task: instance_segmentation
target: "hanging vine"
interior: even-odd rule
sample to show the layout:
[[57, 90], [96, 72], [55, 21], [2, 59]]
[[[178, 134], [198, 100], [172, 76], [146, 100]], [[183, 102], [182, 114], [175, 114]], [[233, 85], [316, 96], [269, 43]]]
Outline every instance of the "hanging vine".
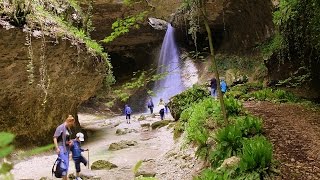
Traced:
[[32, 85], [35, 80], [34, 79], [34, 58], [32, 46], [32, 34], [33, 33], [29, 32], [27, 33], [26, 34], [26, 41], [25, 45], [28, 46], [28, 51], [29, 61], [27, 67], [27, 71], [29, 75], [28, 74], [29, 85]]

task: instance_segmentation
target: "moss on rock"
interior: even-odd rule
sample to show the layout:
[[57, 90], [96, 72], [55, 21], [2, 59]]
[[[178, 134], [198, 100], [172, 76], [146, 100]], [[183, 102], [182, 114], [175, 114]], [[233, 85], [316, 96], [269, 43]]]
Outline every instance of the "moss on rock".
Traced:
[[102, 160], [97, 160], [99, 161], [95, 161], [91, 166], [91, 169], [94, 170], [108, 170], [113, 169], [118, 167], [118, 166], [108, 161]]
[[168, 125], [171, 121], [169, 120], [160, 120], [162, 121], [158, 121], [151, 124], [152, 129], [155, 129], [163, 127]]
[[171, 114], [175, 120], [179, 120], [181, 114], [183, 110], [189, 107], [190, 107], [190, 105], [201, 100], [210, 95], [208, 89], [204, 86], [194, 85], [193, 87], [171, 98], [169, 104], [168, 104]]

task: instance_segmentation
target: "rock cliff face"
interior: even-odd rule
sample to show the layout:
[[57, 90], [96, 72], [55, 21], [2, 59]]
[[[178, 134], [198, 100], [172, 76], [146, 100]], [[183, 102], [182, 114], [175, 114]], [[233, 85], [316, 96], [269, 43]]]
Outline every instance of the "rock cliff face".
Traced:
[[[41, 39], [32, 38], [33, 60], [34, 74], [33, 83], [29, 84], [30, 78], [27, 77], [31, 74], [27, 71], [30, 62], [28, 46], [26, 46], [26, 34], [20, 29], [13, 29], [7, 30], [0, 28], [0, 131], [8, 131], [17, 135], [18, 144], [41, 144], [51, 142], [55, 127], [63, 122], [68, 114], [76, 115], [78, 106], [82, 101], [87, 99], [94, 94], [97, 89], [101, 87], [104, 76], [105, 70], [104, 62], [100, 59], [92, 56], [84, 51], [79, 52], [77, 48], [71, 45], [69, 41], [60, 39], [58, 44], [54, 44], [55, 40], [47, 38], [44, 43]], [[40, 49], [45, 45], [45, 52]], [[43, 66], [46, 71], [42, 71]], [[47, 73], [47, 77], [42, 75]], [[40, 58], [43, 54], [44, 58]], [[78, 120], [77, 125], [79, 126]]]

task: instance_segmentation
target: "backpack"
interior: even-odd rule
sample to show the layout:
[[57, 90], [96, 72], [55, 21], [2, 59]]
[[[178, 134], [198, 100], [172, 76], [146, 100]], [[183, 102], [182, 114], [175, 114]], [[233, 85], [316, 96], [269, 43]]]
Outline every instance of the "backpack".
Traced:
[[55, 174], [53, 175], [57, 178], [62, 178], [62, 174], [65, 169], [62, 168], [63, 163], [64, 163], [62, 159], [59, 157], [58, 157], [55, 162], [52, 168], [52, 175]]

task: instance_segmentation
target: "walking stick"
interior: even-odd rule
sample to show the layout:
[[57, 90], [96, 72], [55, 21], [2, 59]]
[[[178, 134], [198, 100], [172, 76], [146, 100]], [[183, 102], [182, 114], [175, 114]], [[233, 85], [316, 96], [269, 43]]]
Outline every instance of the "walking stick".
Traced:
[[88, 150], [88, 169], [90, 169], [90, 165], [89, 156], [89, 148]]

